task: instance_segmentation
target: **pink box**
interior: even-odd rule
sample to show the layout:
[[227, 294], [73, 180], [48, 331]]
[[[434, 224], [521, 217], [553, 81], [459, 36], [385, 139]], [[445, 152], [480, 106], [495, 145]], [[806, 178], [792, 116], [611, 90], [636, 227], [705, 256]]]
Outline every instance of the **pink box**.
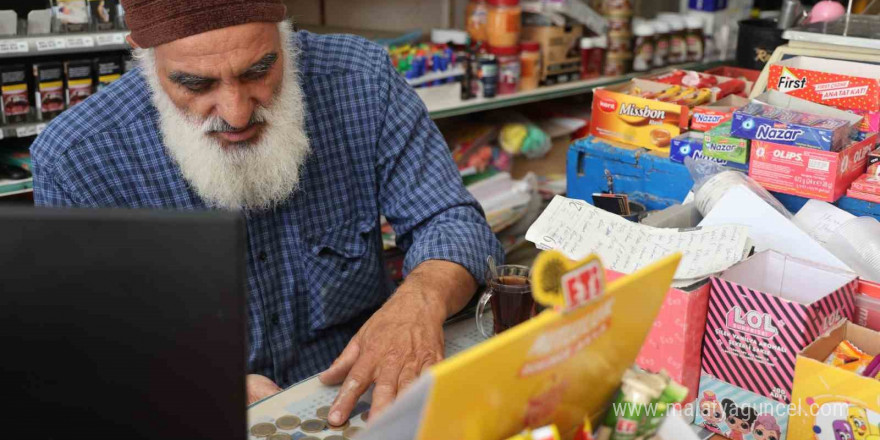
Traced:
[[855, 308], [853, 321], [857, 324], [875, 331], [880, 331], [880, 285], [869, 281], [860, 280], [858, 293], [855, 298]]
[[[701, 348], [705, 329], [710, 287], [708, 283], [692, 291], [686, 291], [674, 288], [669, 289], [660, 310], [636, 360], [636, 364], [643, 369], [654, 372], [665, 371], [671, 378], [689, 389], [688, 402], [696, 398], [701, 372]], [[606, 271], [607, 281], [619, 278], [621, 274], [611, 271]]]
[[873, 133], [862, 141], [854, 142], [848, 147], [838, 152], [824, 151], [814, 149], [783, 145], [761, 141], [753, 141], [751, 150], [749, 175], [768, 190], [831, 202], [835, 202], [844, 195], [852, 182], [866, 170], [868, 155], [874, 149], [879, 135]]
[[734, 266], [719, 277], [712, 277], [707, 323], [703, 347], [703, 370], [713, 376], [738, 387], [784, 403], [790, 402], [795, 362], [797, 354], [826, 330], [844, 318], [852, 319], [855, 293], [859, 285], [855, 274], [827, 267], [772, 251], [764, 251]]

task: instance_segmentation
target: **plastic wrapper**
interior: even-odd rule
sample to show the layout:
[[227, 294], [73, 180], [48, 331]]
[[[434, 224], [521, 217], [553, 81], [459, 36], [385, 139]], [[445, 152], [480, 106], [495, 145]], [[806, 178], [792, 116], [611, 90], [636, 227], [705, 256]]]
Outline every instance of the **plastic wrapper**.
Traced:
[[862, 374], [874, 358], [861, 350], [848, 340], [843, 340], [832, 352], [825, 361], [825, 363], [848, 371], [854, 372], [858, 374]]
[[874, 217], [859, 217], [844, 222], [837, 230], [833, 232], [825, 245], [827, 249], [856, 272], [861, 277], [876, 282], [880, 282], [880, 223]]
[[730, 170], [719, 164], [709, 160], [686, 157], [684, 161], [695, 183], [693, 189], [695, 204], [701, 215], [706, 216], [720, 199], [732, 188], [738, 185], [743, 185], [756, 194], [789, 220], [794, 216], [774, 197], [765, 189], [752, 179], [743, 173]]

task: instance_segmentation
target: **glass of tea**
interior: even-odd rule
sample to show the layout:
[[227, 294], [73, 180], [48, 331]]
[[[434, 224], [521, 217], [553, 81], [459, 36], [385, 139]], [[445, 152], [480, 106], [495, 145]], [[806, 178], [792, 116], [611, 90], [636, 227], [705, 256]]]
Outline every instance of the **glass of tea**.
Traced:
[[[532, 295], [528, 267], [516, 265], [502, 265], [497, 267], [497, 276], [490, 273], [487, 277], [487, 288], [480, 299], [476, 311], [477, 330], [486, 338], [504, 331], [531, 318], [536, 312], [536, 307]], [[490, 331], [484, 324], [484, 316], [487, 305], [491, 307], [493, 318], [493, 327]]]

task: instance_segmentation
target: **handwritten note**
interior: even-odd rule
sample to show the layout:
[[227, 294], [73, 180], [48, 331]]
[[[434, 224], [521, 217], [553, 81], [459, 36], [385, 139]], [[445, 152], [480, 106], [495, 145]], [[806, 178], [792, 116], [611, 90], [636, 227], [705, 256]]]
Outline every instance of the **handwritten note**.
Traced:
[[826, 245], [834, 233], [841, 225], [847, 221], [855, 218], [855, 216], [829, 203], [816, 200], [809, 200], [805, 206], [794, 216], [793, 221], [797, 226], [821, 244]]
[[694, 279], [723, 271], [743, 259], [748, 242], [748, 228], [731, 225], [696, 228], [686, 231], [651, 227], [633, 223], [581, 201], [557, 196], [527, 232], [526, 239], [536, 244], [539, 248], [560, 250], [572, 259], [581, 259], [592, 253], [599, 255], [606, 267], [622, 273], [631, 273], [672, 253], [681, 252], [684, 256], [675, 275], [675, 279]]

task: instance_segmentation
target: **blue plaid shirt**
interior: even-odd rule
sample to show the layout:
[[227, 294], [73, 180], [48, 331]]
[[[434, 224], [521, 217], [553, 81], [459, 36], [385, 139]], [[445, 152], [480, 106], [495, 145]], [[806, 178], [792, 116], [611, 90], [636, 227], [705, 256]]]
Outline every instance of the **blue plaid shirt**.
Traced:
[[[405, 272], [428, 260], [448, 260], [464, 266], [478, 281], [483, 282], [485, 258], [490, 254], [500, 261], [503, 251], [488, 226], [478, 204], [464, 188], [444, 140], [417, 95], [395, 71], [383, 49], [365, 40], [350, 36], [320, 36], [301, 31], [293, 37], [301, 52], [299, 65], [307, 110], [306, 122], [312, 150], [301, 177], [301, 189], [273, 211], [248, 215], [249, 365], [251, 372], [268, 376], [284, 387], [327, 368], [365, 321], [390, 295], [393, 288], [384, 269], [379, 216], [384, 214], [397, 233], [398, 245], [406, 251]], [[36, 205], [58, 206], [205, 209], [206, 205], [186, 182], [175, 162], [166, 152], [147, 84], [137, 69], [54, 120], [32, 145]]]

